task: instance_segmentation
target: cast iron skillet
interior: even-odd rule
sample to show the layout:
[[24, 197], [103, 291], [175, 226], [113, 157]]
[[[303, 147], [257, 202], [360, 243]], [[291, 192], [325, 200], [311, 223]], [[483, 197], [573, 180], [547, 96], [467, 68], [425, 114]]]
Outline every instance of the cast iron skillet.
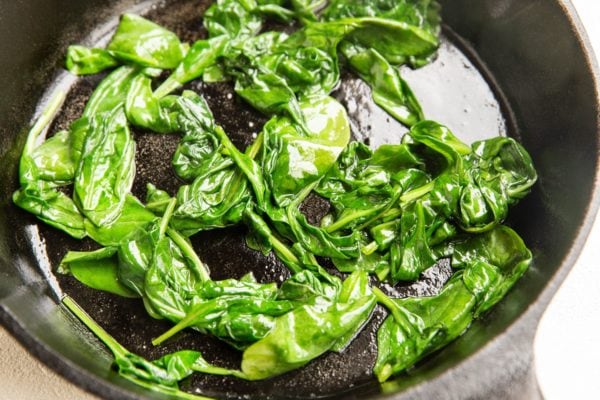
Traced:
[[[532, 367], [532, 340], [539, 317], [581, 250], [599, 202], [598, 185], [599, 124], [597, 79], [591, 55], [571, 6], [560, 0], [443, 0], [446, 42], [459, 47], [469, 58], [465, 69], [476, 67], [491, 87], [494, 104], [479, 104], [479, 107], [497, 107], [505, 121], [497, 121], [496, 127], [518, 137], [531, 153], [541, 177], [532, 194], [513, 211], [509, 224], [519, 231], [536, 256], [533, 266], [506, 298], [455, 343], [419, 364], [418, 368], [381, 387], [369, 377], [375, 350], [371, 336], [382, 316], [381, 310], [366, 331], [341, 355], [327, 355], [299, 371], [266, 382], [246, 383], [228, 378], [196, 377], [186, 384], [189, 389], [201, 388], [204, 394], [230, 398], [245, 395], [248, 398], [365, 397], [409, 399], [409, 398], [539, 398]], [[99, 26], [135, 5], [134, 1], [102, 1], [30, 0], [26, 4], [0, 0], [0, 320], [35, 355], [75, 383], [108, 399], [165, 398], [149, 393], [121, 379], [109, 369], [110, 358], [97, 340], [57, 304], [57, 291], [70, 293], [112, 334], [130, 349], [151, 357], [159, 353], [147, 346], [148, 340], [166, 327], [146, 317], [139, 303], [89, 291], [68, 278], [54, 278], [51, 269], [69, 247], [82, 246], [42, 226], [38, 228], [35, 219], [14, 207], [9, 197], [17, 186], [17, 162], [26, 134], [26, 128], [47, 87], [58, 80], [65, 47], [72, 42], [80, 42]], [[240, 276], [242, 263], [253, 265], [260, 279], [272, 279], [284, 270], [273, 260], [263, 259], [243, 247], [238, 230], [199, 237], [196, 242], [201, 255], [213, 269], [213, 277]], [[168, 169], [168, 154], [174, 143], [142, 132], [135, 133], [139, 140], [138, 160], [156, 160], [148, 165], [141, 163], [135, 191], [140, 194], [146, 179], [167, 187], [173, 183]], [[258, 124], [265, 119], [227, 98], [228, 87], [194, 87], [209, 95], [218, 117], [240, 146], [247, 141], [247, 129], [241, 126], [252, 120]], [[163, 6], [150, 11], [150, 15], [183, 35], [198, 31], [196, 16], [201, 12], [188, 4], [203, 2], [169, 1], [180, 5], [165, 14]], [[180, 347], [198, 347], [211, 360], [235, 366], [237, 355], [218, 341], [188, 333], [170, 344], [172, 350]], [[82, 80], [74, 86], [62, 116], [56, 121], [54, 129], [66, 125], [70, 117], [76, 116], [95, 79]], [[398, 289], [403, 293], [435, 291], [447, 275], [449, 266], [442, 264], [416, 286]], [[337, 96], [346, 103], [366, 98], [350, 76]], [[352, 115], [357, 123], [380, 119], [367, 104]], [[308, 215], [319, 213], [318, 201], [306, 207]], [[477, 116], [484, 112], [476, 107], [479, 98], [472, 98]], [[371, 130], [368, 124], [359, 128]]]

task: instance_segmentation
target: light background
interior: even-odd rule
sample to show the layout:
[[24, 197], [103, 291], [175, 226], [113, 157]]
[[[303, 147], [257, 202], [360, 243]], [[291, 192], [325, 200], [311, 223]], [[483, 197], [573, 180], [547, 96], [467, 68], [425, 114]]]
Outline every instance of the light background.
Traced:
[[[577, 264], [553, 300], [541, 322], [535, 344], [537, 372], [542, 391], [547, 400], [564, 399], [600, 399], [600, 338], [599, 333], [600, 324], [600, 217], [597, 217], [593, 231]], [[0, 400], [96, 400], [95, 396], [83, 391], [58, 375], [30, 355], [19, 343], [0, 326]], [[600, 0], [572, 0], [586, 29], [597, 54], [600, 54]]]

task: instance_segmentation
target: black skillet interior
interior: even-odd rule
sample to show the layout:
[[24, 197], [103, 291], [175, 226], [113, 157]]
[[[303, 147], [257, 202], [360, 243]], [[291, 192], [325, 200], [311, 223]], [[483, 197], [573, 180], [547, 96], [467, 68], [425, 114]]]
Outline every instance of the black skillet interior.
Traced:
[[[374, 382], [369, 373], [375, 356], [374, 330], [384, 314], [381, 310], [346, 352], [326, 355], [302, 369], [258, 384], [210, 376], [196, 376], [182, 387], [216, 397], [301, 398], [312, 396], [363, 398], [368, 395], [436, 398], [505, 397], [526, 389], [531, 368], [531, 341], [535, 324], [556, 279], [564, 274], [572, 262], [571, 251], [581, 245], [591, 209], [598, 158], [598, 102], [588, 57], [566, 9], [556, 1], [476, 0], [447, 0], [444, 4], [445, 40], [438, 60], [428, 71], [406, 72], [429, 116], [449, 125], [458, 135], [467, 134], [467, 140], [506, 132], [519, 138], [531, 152], [541, 179], [531, 196], [515, 209], [509, 223], [520, 232], [535, 254], [534, 266], [505, 300], [453, 345], [422, 363], [414, 372], [382, 387]], [[4, 92], [0, 100], [0, 158], [3, 189], [0, 219], [0, 316], [9, 329], [36, 355], [82, 386], [108, 398], [140, 398], [142, 391], [121, 380], [109, 369], [110, 359], [100, 345], [55, 303], [56, 286], [73, 296], [92, 316], [129, 349], [152, 358], [178, 348], [196, 348], [215, 363], [235, 366], [240, 356], [220, 341], [192, 333], [183, 334], [164, 348], [153, 349], [148, 340], [165, 330], [165, 324], [149, 319], [140, 302], [91, 291], [69, 278], [54, 279], [50, 271], [67, 249], [90, 247], [92, 243], [79, 244], [41, 225], [38, 230], [36, 220], [10, 204], [10, 195], [16, 187], [16, 168], [27, 125], [43, 92], [54, 82], [68, 83], [64, 75], [57, 75], [68, 43], [102, 39], [115, 15], [137, 6], [131, 1], [111, 2], [98, 0], [82, 2], [33, 0], [23, 4], [0, 1], [0, 48], [0, 82]], [[275, 261], [245, 248], [241, 229], [231, 229], [197, 237], [193, 242], [216, 278], [241, 275], [249, 265], [260, 280], [279, 280], [286, 270]], [[369, 93], [348, 75], [336, 96], [350, 109], [355, 137], [377, 143], [397, 140], [400, 130], [366, 100]], [[138, 169], [134, 192], [142, 196], [147, 181], [173, 191], [176, 185], [168, 163], [177, 138], [136, 132]], [[248, 143], [250, 136], [266, 119], [235, 99], [227, 85], [212, 86], [196, 85], [191, 88], [203, 92], [219, 120], [240, 147]], [[154, 7], [140, 6], [149, 17], [177, 32], [186, 41], [203, 34], [198, 22], [206, 1], [161, 1]], [[65, 127], [70, 119], [76, 117], [98, 78], [88, 78], [74, 83], [65, 107], [52, 128]], [[448, 276], [448, 266], [441, 264], [416, 285], [398, 289], [401, 294], [426, 294], [437, 289]], [[315, 200], [304, 208], [315, 219], [325, 206]]]

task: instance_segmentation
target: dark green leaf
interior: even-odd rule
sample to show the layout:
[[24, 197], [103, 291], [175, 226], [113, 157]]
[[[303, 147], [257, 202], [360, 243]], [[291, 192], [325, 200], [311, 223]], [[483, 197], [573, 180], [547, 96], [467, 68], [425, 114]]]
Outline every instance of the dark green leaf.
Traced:
[[107, 50], [92, 48], [92, 49], [77, 45], [73, 45], [68, 47], [65, 65], [67, 69], [70, 72], [76, 75], [84, 75], [95, 74], [105, 70], [106, 69], [117, 66], [119, 63]]
[[140, 203], [138, 199], [131, 195], [126, 195], [125, 201], [121, 212], [115, 221], [109, 225], [98, 226], [87, 220], [85, 222], [85, 228], [88, 235], [98, 243], [104, 246], [117, 246], [135, 235], [138, 230], [145, 229], [152, 221], [156, 220], [155, 215]]
[[63, 231], [76, 238], [80, 239], [86, 237], [86, 230], [84, 226], [84, 219], [72, 199], [63, 193], [59, 191], [53, 186], [42, 182], [25, 186], [18, 190], [13, 195], [13, 202], [20, 207], [35, 215], [41, 220], [54, 227]]
[[424, 118], [421, 107], [408, 85], [400, 76], [399, 71], [394, 67], [380, 54], [376, 50], [372, 49], [365, 50], [351, 46], [345, 46], [342, 50], [350, 65], [371, 87], [374, 102], [380, 106], [400, 122], [410, 127]]
[[118, 262], [115, 256], [116, 248], [106, 248], [89, 252], [84, 252], [72, 251], [68, 252], [62, 260], [58, 271], [64, 274], [70, 273], [80, 282], [91, 288], [116, 294], [125, 297], [137, 297], [135, 293], [130, 290], [119, 281], [117, 274]]
[[354, 334], [368, 319], [375, 304], [374, 298], [367, 286], [361, 285], [360, 281], [366, 279], [366, 275], [356, 273], [345, 281], [340, 295], [337, 301], [316, 305], [306, 305], [296, 309], [276, 319], [274, 328], [263, 338], [246, 349], [243, 354], [242, 371], [249, 380], [265, 379], [298, 368], [332, 348], [340, 349], [344, 347]]
[[131, 136], [122, 107], [118, 107], [109, 113], [96, 116], [102, 120], [93, 131], [88, 132], [84, 144], [74, 183], [74, 197], [83, 214], [97, 227], [111, 224], [119, 218], [132, 185], [135, 172], [134, 158], [135, 154], [135, 144]]
[[175, 34], [156, 24], [139, 16], [131, 14], [124, 14], [121, 18], [118, 28], [107, 48], [111, 55], [120, 60], [144, 67], [150, 67], [164, 69], [174, 69], [184, 57], [184, 49], [178, 38]]

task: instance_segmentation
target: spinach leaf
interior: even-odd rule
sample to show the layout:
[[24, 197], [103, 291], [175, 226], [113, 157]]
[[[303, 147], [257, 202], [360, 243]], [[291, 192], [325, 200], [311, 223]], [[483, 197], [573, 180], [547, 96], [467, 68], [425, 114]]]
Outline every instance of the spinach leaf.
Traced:
[[338, 298], [332, 301], [323, 298], [323, 303], [312, 305], [305, 305], [290, 312], [276, 319], [274, 327], [264, 338], [253, 344], [244, 351], [242, 362], [242, 371], [247, 379], [254, 380], [272, 377], [300, 367], [332, 348], [341, 349], [352, 339], [356, 332], [368, 319], [375, 304], [375, 299], [366, 283], [367, 275], [360, 273], [355, 273], [345, 280]]
[[189, 327], [193, 327], [205, 332], [209, 332], [215, 336], [224, 339], [236, 347], [242, 349], [262, 338], [273, 328], [274, 318], [291, 310], [296, 306], [294, 302], [276, 299], [277, 289], [275, 284], [260, 284], [255, 281], [252, 275], [247, 275], [239, 281], [231, 279], [216, 282], [212, 281], [206, 282], [199, 292], [199, 297], [194, 303], [187, 315], [168, 331], [152, 342], [155, 344], [159, 344], [179, 331]]
[[196, 371], [221, 375], [243, 376], [239, 371], [231, 370], [214, 366], [205, 361], [199, 352], [185, 350], [166, 355], [155, 361], [149, 361], [127, 350], [94, 321], [74, 300], [67, 296], [62, 301], [63, 305], [79, 319], [108, 347], [115, 357], [115, 363], [121, 376], [127, 379], [153, 390], [183, 399], [198, 400], [204, 400], [208, 398], [179, 391], [177, 383]]
[[92, 288], [109, 292], [125, 297], [137, 297], [135, 293], [130, 290], [120, 282], [117, 276], [118, 263], [115, 256], [117, 249], [107, 247], [95, 251], [85, 252], [70, 251], [63, 258], [59, 267], [59, 272], [65, 274], [71, 274], [80, 282]]
[[356, 18], [344, 18], [310, 24], [293, 34], [287, 42], [288, 47], [299, 46], [307, 47], [312, 46], [323, 49], [331, 54], [337, 50], [339, 44], [344, 40], [367, 49], [371, 48], [375, 50], [393, 65], [399, 65], [407, 63], [414, 65], [422, 65], [428, 62], [439, 46], [439, 41], [437, 37], [437, 32], [432, 32], [406, 22], [377, 17], [360, 17]]
[[221, 165], [209, 165], [209, 171], [197, 177], [192, 184], [181, 186], [177, 194], [178, 206], [173, 217], [172, 225], [186, 235], [190, 235], [199, 231], [229, 226], [239, 223], [242, 219], [244, 210], [252, 197], [245, 178], [234, 166], [230, 160], [223, 160]]
[[49, 225], [61, 230], [73, 237], [80, 239], [86, 237], [86, 230], [84, 226], [84, 219], [72, 199], [59, 190], [53, 185], [43, 182], [36, 182], [22, 187], [13, 194], [13, 202], [20, 207], [29, 212], [35, 215], [41, 220]]
[[128, 92], [125, 107], [125, 112], [130, 123], [136, 126], [148, 129], [160, 133], [170, 133], [177, 130], [176, 115], [178, 114], [176, 109], [176, 98], [171, 96], [160, 99], [156, 97], [152, 91], [151, 84], [151, 79], [146, 76], [140, 74], [133, 79]]
[[400, 224], [400, 237], [392, 243], [390, 263], [391, 275], [394, 283], [398, 281], [412, 281], [418, 279], [422, 271], [434, 265], [436, 260], [430, 247], [428, 233], [426, 229], [425, 213], [423, 203], [417, 202], [411, 207], [403, 211]]
[[523, 274], [527, 269], [532, 260], [532, 254], [517, 233], [502, 224], [494, 229], [483, 234], [473, 236], [468, 239], [456, 244], [452, 258], [452, 267], [465, 270], [463, 279], [473, 294], [477, 297], [478, 303], [474, 313], [475, 318], [488, 310], [505, 296], [508, 291]]
[[377, 336], [378, 356], [375, 364], [374, 371], [380, 382], [386, 381], [389, 377], [405, 370], [426, 355], [440, 348], [458, 337], [466, 330], [473, 320], [472, 310], [476, 303], [475, 298], [465, 285], [459, 272], [452, 278], [438, 295], [430, 297], [399, 299], [386, 299], [384, 294], [374, 289], [379, 301], [386, 305], [391, 313], [380, 327]]
[[347, 20], [356, 27], [349, 35], [348, 40], [365, 48], [370, 48], [374, 49], [393, 65], [399, 65], [407, 63], [416, 66], [423, 65], [429, 62], [440, 44], [437, 34], [413, 25], [388, 19], [367, 17]]
[[65, 67], [72, 73], [78, 75], [85, 75], [98, 73], [123, 63], [142, 68], [174, 69], [183, 58], [187, 49], [174, 33], [142, 17], [132, 14], [123, 14], [116, 31], [106, 49], [88, 48], [78, 45], [70, 46], [67, 52]]
[[459, 201], [460, 217], [459, 223], [464, 230], [472, 232], [479, 232], [484, 231], [501, 222], [507, 217], [509, 206], [515, 204], [530, 191], [531, 186], [536, 182], [537, 176], [530, 157], [520, 144], [509, 138], [495, 138], [485, 141], [473, 143], [473, 154], [465, 161], [469, 165], [468, 174], [468, 184], [464, 186], [461, 192]]
[[134, 158], [135, 154], [135, 144], [130, 133], [123, 108], [118, 107], [110, 112], [94, 117], [102, 119], [94, 130], [89, 131], [85, 139], [80, 160], [77, 169], [74, 184], [74, 198], [82, 212], [95, 226], [111, 225], [121, 214], [125, 201], [132, 185], [135, 172]]
[[65, 66], [68, 71], [76, 75], [89, 75], [98, 73], [110, 68], [117, 66], [119, 63], [110, 53], [110, 52], [104, 49], [94, 48], [91, 49], [80, 45], [71, 45], [67, 50]]
[[264, 126], [264, 143], [262, 160], [264, 175], [271, 190], [275, 204], [283, 207], [290, 203], [298, 194], [301, 190], [315, 182], [332, 168], [340, 154], [348, 143], [350, 135], [349, 125], [345, 109], [336, 101], [329, 97], [318, 98], [299, 103], [308, 131], [305, 131], [289, 118], [285, 117], [274, 118]]
[[91, 118], [98, 114], [105, 112], [110, 112], [120, 105], [125, 103], [130, 86], [132, 82], [140, 72], [136, 69], [131, 67], [124, 66], [118, 68], [112, 72], [105, 78], [101, 82], [91, 95], [87, 103], [82, 116], [84, 118]]
[[218, 0], [209, 7], [204, 15], [204, 24], [209, 33], [209, 37], [227, 36], [231, 38], [253, 36], [259, 32], [262, 26], [262, 18], [255, 11], [257, 4], [255, 0]]
[[107, 49], [113, 57], [139, 66], [166, 69], [172, 69], [176, 67], [184, 56], [184, 48], [175, 34], [156, 24], [139, 16], [132, 14], [123, 14], [115, 34], [108, 45]]
[[431, 297], [396, 299], [390, 299], [377, 289], [373, 290], [379, 301], [389, 309], [392, 314], [385, 321], [378, 331], [378, 356], [374, 371], [380, 381], [385, 381], [392, 375], [401, 372], [412, 365], [426, 355], [442, 347], [455, 339], [465, 331], [474, 319], [497, 303], [515, 283], [528, 267], [532, 259], [531, 253], [517, 234], [508, 227], [500, 226], [486, 233], [473, 236], [458, 245], [457, 257], [453, 257], [452, 267], [461, 268], [444, 287], [439, 294]]
[[189, 311], [192, 300], [201, 281], [199, 277], [191, 267], [181, 247], [167, 236], [158, 239], [154, 247], [150, 265], [144, 277], [144, 297], [153, 310], [163, 318], [176, 322], [184, 318]]
[[215, 128], [214, 118], [205, 100], [193, 92], [186, 91], [177, 101], [179, 112], [177, 117], [179, 128], [184, 134], [174, 154], [172, 163], [175, 171], [180, 178], [187, 180], [192, 180], [205, 171], [211, 171], [215, 168], [209, 167], [225, 160], [218, 150], [219, 141], [214, 132]]
[[313, 304], [321, 297], [331, 299], [336, 297], [341, 288], [341, 282], [336, 278], [330, 280], [326, 280], [320, 275], [309, 270], [305, 270], [294, 274], [282, 283], [277, 295], [277, 299], [283, 299], [297, 302], [303, 304]]
[[343, 0], [331, 0], [323, 13], [324, 20], [334, 20], [347, 18], [370, 17], [378, 17], [390, 19], [395, 21], [402, 22], [422, 28], [432, 33], [437, 33], [440, 25], [439, 5], [436, 1], [428, 0], [359, 0], [350, 2]]
[[394, 67], [379, 53], [373, 49], [364, 50], [351, 45], [349, 46], [343, 46], [341, 50], [352, 68], [358, 75], [370, 85], [372, 89], [372, 94], [374, 102], [380, 106], [391, 115], [406, 126], [411, 126], [424, 119], [424, 117], [421, 107], [407, 83], [401, 78], [398, 70]]
[[217, 60], [223, 52], [226, 44], [228, 43], [228, 37], [222, 36], [207, 40], [200, 40], [195, 42], [190, 48], [180, 63], [169, 77], [158, 87], [154, 93], [157, 98], [161, 98], [180, 87], [184, 84], [202, 76], [207, 69], [214, 66]]
[[66, 148], [68, 138], [61, 132], [57, 138], [52, 138], [38, 146], [38, 144], [44, 136], [48, 125], [56, 114], [65, 97], [64, 93], [58, 92], [51, 99], [39, 118], [31, 128], [28, 134], [19, 165], [19, 179], [21, 186], [13, 195], [13, 202], [18, 206], [35, 215], [41, 220], [63, 231], [76, 238], [82, 238], [86, 236], [84, 225], [84, 219], [71, 198], [61, 191], [60, 187], [72, 180], [71, 173], [73, 166], [70, 155]]
[[115, 221], [109, 225], [97, 226], [88, 220], [84, 221], [85, 228], [88, 236], [98, 243], [104, 246], [117, 246], [135, 235], [138, 230], [144, 229], [152, 222], [156, 220], [155, 215], [144, 206], [138, 199], [133, 196], [128, 194], [125, 199], [122, 211]]
[[75, 171], [75, 165], [71, 157], [71, 146], [70, 135], [68, 131], [60, 131], [44, 141], [43, 143], [31, 151], [29, 160], [25, 160], [23, 163], [24, 168], [29, 168], [29, 171], [23, 170], [21, 176], [24, 181], [33, 180], [40, 180], [48, 182], [52, 182], [58, 185], [62, 185], [71, 183], [73, 179]]
[[[122, 283], [142, 296], [146, 296], [145, 289], [145, 282], [147, 272], [151, 265], [159, 241], [165, 238], [166, 231], [171, 217], [176, 204], [175, 200], [169, 198], [164, 210], [162, 218], [159, 220], [155, 218], [151, 223], [139, 226], [131, 230], [128, 235], [120, 240], [118, 252], [119, 256], [119, 266], [118, 275]], [[156, 312], [146, 300], [145, 304], [150, 313], [156, 316]]]

